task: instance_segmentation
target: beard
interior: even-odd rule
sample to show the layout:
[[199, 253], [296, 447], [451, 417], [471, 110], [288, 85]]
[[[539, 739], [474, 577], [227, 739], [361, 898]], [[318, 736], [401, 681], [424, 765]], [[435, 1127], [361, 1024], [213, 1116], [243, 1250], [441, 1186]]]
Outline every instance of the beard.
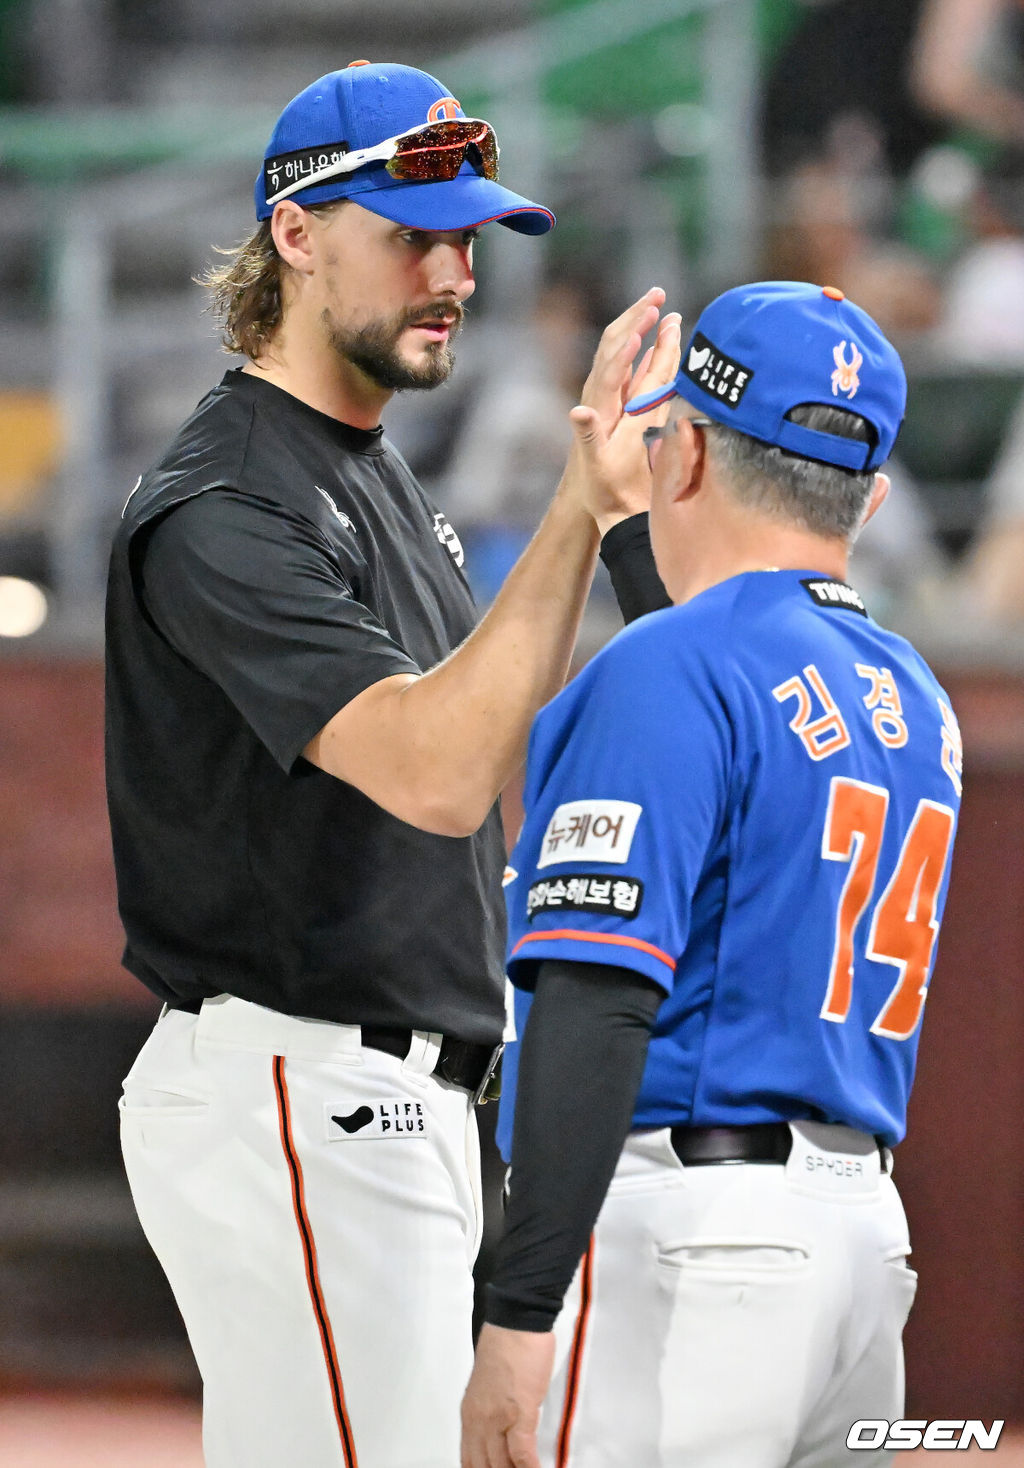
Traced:
[[[356, 367], [378, 386], [389, 391], [430, 389], [444, 383], [451, 374], [456, 359], [450, 343], [462, 325], [463, 308], [460, 302], [444, 301], [427, 308], [406, 311], [391, 319], [376, 321], [359, 328], [347, 328], [339, 325], [327, 310], [321, 314], [329, 343], [338, 355]], [[450, 328], [448, 342], [427, 342], [425, 359], [415, 366], [399, 353], [399, 340], [409, 326], [436, 323], [453, 316], [455, 318]]]

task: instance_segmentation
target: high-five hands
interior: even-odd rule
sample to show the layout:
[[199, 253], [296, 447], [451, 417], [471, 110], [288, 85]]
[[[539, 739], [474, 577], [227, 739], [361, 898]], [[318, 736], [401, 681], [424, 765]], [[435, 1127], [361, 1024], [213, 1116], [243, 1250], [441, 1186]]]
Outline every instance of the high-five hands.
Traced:
[[[658, 317], [666, 297], [663, 289], [654, 287], [604, 330], [578, 406], [569, 413], [574, 439], [562, 484], [574, 491], [595, 521], [602, 536], [616, 522], [647, 509], [650, 502], [650, 473], [642, 440], [643, 429], [650, 423], [662, 421], [667, 408], [632, 420], [623, 413], [624, 404], [632, 397], [671, 381], [678, 370], [681, 318], [677, 312]], [[657, 339], [634, 368], [643, 338], [657, 324]]]

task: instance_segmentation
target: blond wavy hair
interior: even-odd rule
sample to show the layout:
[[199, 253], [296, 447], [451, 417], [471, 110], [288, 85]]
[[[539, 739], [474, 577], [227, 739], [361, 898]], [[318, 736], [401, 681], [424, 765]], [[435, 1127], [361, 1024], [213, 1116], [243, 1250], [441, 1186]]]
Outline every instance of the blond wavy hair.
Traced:
[[[279, 255], [273, 240], [271, 219], [263, 220], [254, 233], [234, 248], [214, 247], [217, 253], [226, 257], [224, 264], [214, 263], [196, 280], [209, 292], [208, 309], [220, 325], [222, 346], [230, 354], [242, 354], [254, 360], [263, 354], [283, 315], [282, 284], [285, 273], [289, 268]], [[327, 217], [346, 201], [340, 200], [307, 207], [307, 212], [322, 218]]]

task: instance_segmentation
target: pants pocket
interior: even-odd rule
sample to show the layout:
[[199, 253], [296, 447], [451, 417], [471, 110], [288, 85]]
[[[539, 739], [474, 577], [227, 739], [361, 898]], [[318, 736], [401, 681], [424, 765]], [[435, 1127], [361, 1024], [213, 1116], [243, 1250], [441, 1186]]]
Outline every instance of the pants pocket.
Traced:
[[209, 1097], [185, 1094], [174, 1091], [153, 1088], [140, 1091], [125, 1092], [119, 1100], [118, 1107], [121, 1116], [125, 1118], [136, 1117], [147, 1120], [157, 1120], [163, 1118], [204, 1115], [209, 1111], [211, 1102]]
[[905, 1325], [916, 1296], [919, 1275], [909, 1265], [907, 1261], [909, 1250], [902, 1247], [886, 1255], [884, 1261], [887, 1274], [891, 1279], [896, 1299], [896, 1312], [901, 1324]]
[[122, 1120], [133, 1118], [154, 1120], [203, 1115], [209, 1111], [212, 1099], [210, 1082], [197, 1060], [194, 1044], [195, 1017], [179, 1011], [172, 1011], [160, 1017], [122, 1084], [122, 1095], [118, 1104]]
[[657, 1261], [660, 1269], [677, 1273], [699, 1273], [705, 1276], [734, 1279], [772, 1276], [799, 1272], [807, 1266], [810, 1257], [807, 1247], [798, 1240], [748, 1238], [734, 1239], [693, 1238], [666, 1242], [658, 1246]]

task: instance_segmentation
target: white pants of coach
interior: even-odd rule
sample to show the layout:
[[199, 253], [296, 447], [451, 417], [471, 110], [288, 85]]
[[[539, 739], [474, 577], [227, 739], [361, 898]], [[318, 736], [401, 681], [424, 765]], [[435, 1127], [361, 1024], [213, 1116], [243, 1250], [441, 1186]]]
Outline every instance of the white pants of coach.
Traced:
[[913, 1300], [917, 1276], [906, 1266], [909, 1244], [903, 1207], [872, 1139], [844, 1128], [797, 1123], [790, 1158], [785, 1164], [742, 1163], [684, 1167], [673, 1152], [667, 1129], [632, 1135], [627, 1142], [588, 1250], [556, 1326], [556, 1372], [541, 1421], [540, 1462], [560, 1468], [830, 1468], [863, 1458], [845, 1447], [849, 1427], [859, 1418], [900, 1419], [903, 1407], [902, 1331]]
[[481, 1211], [476, 1123], [469, 1093], [430, 1076], [440, 1037], [417, 1033], [405, 1062], [361, 1045], [359, 1028], [291, 1018], [233, 998], [206, 1001], [199, 1015], [165, 1012], [125, 1081], [121, 1118], [123, 1154], [139, 1218], [174, 1290], [204, 1382], [203, 1442], [207, 1468], [451, 1468], [459, 1459], [459, 1406], [471, 1365], [472, 1267], [480, 1241]]

